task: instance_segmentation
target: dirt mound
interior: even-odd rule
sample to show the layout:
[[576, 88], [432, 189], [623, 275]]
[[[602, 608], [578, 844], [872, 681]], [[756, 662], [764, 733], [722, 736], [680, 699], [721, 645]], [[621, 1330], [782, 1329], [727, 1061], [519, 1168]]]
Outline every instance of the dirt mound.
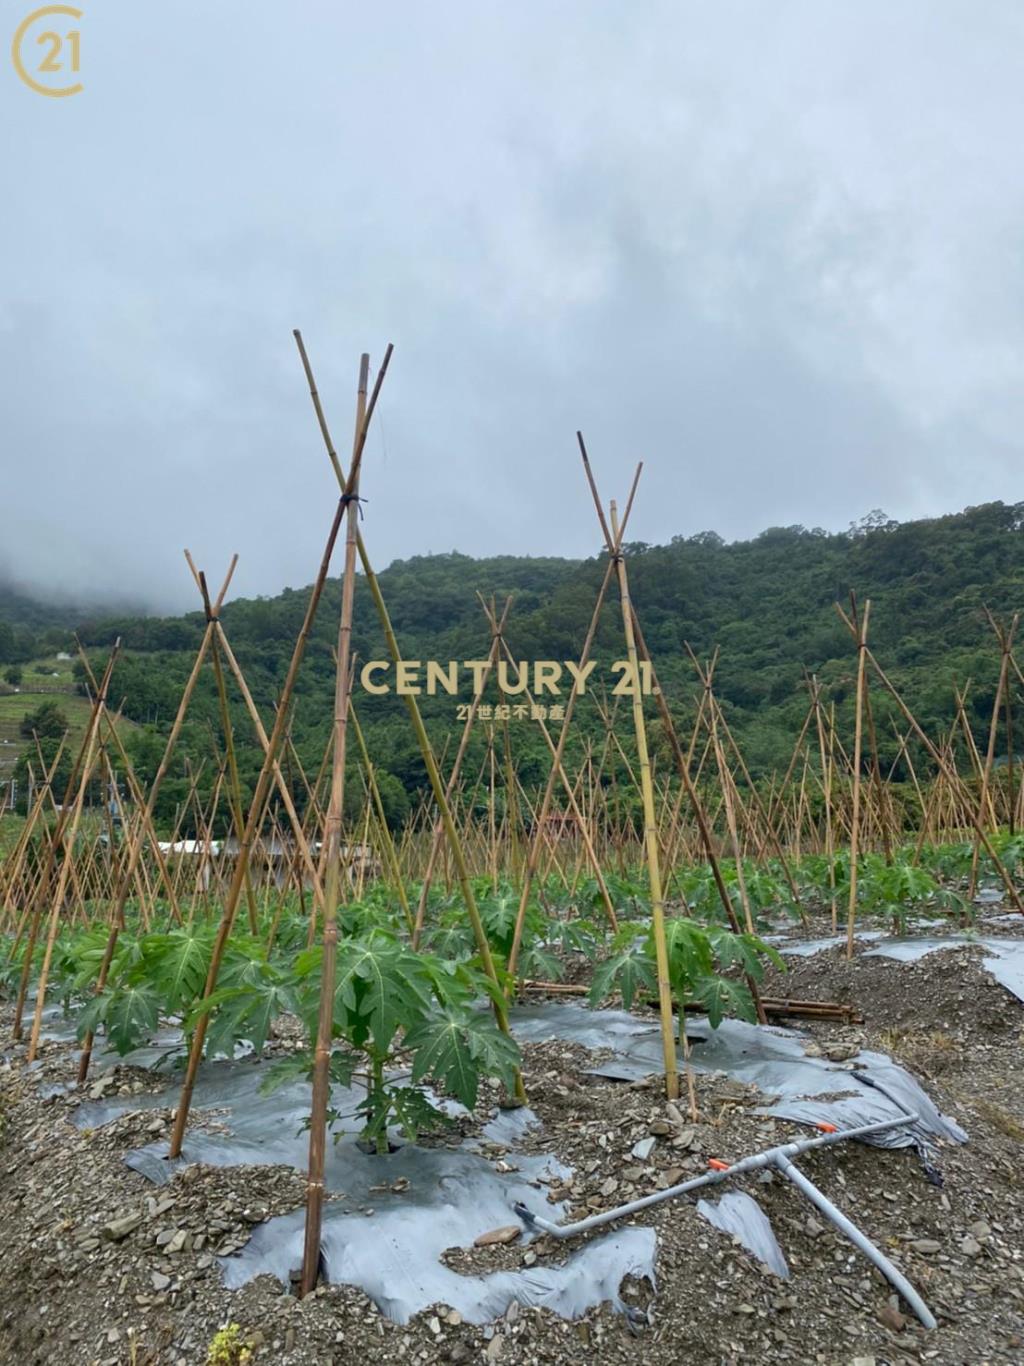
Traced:
[[901, 1029], [910, 1026], [921, 1032], [943, 1031], [957, 1036], [971, 1033], [1000, 1035], [1021, 1027], [1024, 1008], [1019, 1000], [997, 983], [983, 967], [984, 950], [973, 946], [937, 950], [912, 963], [866, 955], [863, 949], [849, 962], [842, 947], [834, 947], [807, 957], [787, 956], [787, 971], [770, 970], [763, 985], [764, 995], [854, 1004], [869, 1025], [877, 1029]]

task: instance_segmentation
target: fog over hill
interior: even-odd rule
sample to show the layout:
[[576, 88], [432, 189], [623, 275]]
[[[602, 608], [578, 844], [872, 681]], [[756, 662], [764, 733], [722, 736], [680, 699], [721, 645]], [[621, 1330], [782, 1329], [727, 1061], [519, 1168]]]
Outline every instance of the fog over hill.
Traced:
[[[28, 108], [17, 80], [0, 81], [0, 116], [19, 133], [8, 150], [7, 183], [17, 187], [17, 212], [0, 214], [0, 254], [11, 265], [0, 306], [3, 543], [22, 580], [52, 592], [138, 597], [168, 612], [193, 604], [183, 545], [214, 575], [237, 549], [239, 595], [269, 594], [312, 578], [335, 492], [290, 329], [302, 327], [337, 447], [346, 449], [360, 352], [397, 346], [366, 453], [367, 541], [377, 563], [454, 547], [470, 554], [590, 555], [597, 539], [573, 437], [583, 427], [604, 497], [624, 497], [636, 460], [646, 460], [633, 531], [651, 544], [713, 527], [729, 540], [792, 521], [836, 531], [874, 505], [905, 521], [986, 499], [1015, 500], [1024, 459], [1024, 256], [1021, 252], [1024, 8], [910, 1], [895, 5], [796, 0], [779, 8], [725, 0], [694, 15], [676, 0], [587, 2], [404, 6], [399, 16], [314, 0], [283, 23], [280, 7], [177, 1], [172, 23], [159, 6], [101, 6], [89, 14], [89, 92], [69, 110]], [[231, 52], [230, 99], [215, 54]]]

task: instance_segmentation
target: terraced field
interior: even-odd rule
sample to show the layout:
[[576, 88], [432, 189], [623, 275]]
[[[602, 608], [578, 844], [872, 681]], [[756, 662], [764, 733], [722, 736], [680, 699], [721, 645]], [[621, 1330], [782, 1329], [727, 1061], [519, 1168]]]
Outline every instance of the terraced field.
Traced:
[[[23, 680], [18, 691], [0, 694], [0, 782], [8, 780], [12, 775], [19, 756], [26, 743], [20, 734], [19, 728], [24, 716], [38, 709], [45, 701], [55, 701], [68, 718], [71, 733], [72, 751], [80, 746], [90, 714], [90, 705], [87, 699], [75, 693], [71, 661], [47, 659], [24, 665]], [[134, 723], [123, 719], [119, 724], [123, 734], [134, 727]]]

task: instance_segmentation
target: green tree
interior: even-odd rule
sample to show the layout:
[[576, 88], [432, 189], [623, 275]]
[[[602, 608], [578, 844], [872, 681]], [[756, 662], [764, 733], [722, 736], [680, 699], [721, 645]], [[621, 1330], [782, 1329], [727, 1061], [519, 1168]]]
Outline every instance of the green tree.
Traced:
[[48, 701], [44, 703], [35, 711], [24, 715], [19, 727], [19, 734], [26, 739], [32, 739], [34, 735], [40, 739], [58, 739], [65, 734], [69, 726], [68, 718], [56, 703]]

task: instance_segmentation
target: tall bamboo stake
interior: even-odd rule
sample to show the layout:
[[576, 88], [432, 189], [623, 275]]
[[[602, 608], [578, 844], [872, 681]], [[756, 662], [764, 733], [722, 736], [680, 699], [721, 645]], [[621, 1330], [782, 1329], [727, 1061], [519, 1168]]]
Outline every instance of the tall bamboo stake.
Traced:
[[[639, 651], [650, 667], [655, 698], [661, 718], [664, 732], [676, 761], [676, 766], [696, 821], [705, 853], [727, 919], [733, 932], [738, 934], [742, 931], [722, 875], [706, 813], [689, 771], [693, 755], [692, 743], [688, 754], [683, 753], [665, 695], [659, 683], [652, 658], [643, 636], [638, 617], [634, 609], [632, 613], [635, 637]], [[745, 979], [761, 1023], [767, 1022], [758, 987], [752, 976], [748, 972]]]
[[[144, 823], [150, 830], [157, 799], [170, 764], [212, 639], [213, 623], [208, 621], [166, 742], [159, 766], [150, 787], [144, 814]], [[117, 891], [110, 919], [110, 928], [95, 988], [97, 995], [105, 989], [120, 933], [124, 926], [124, 913], [143, 845], [141, 826], [133, 839]], [[78, 1083], [83, 1084], [89, 1071], [94, 1040], [93, 1031], [87, 1031], [83, 1038], [78, 1070]], [[229, 580], [226, 580], [217, 601], [218, 610]]]
[[578, 678], [588, 662], [608, 587], [614, 572], [614, 564], [609, 559], [581, 651], [578, 668], [566, 702], [565, 715], [559, 735], [554, 758], [538, 808], [537, 824], [527, 857], [508, 963], [509, 974], [514, 980], [532, 885], [542, 853], [542, 833], [558, 777], [556, 765], [562, 761], [579, 692]]
[[[986, 806], [988, 807], [993, 830], [998, 824], [990, 793], [991, 778], [994, 760], [1000, 712], [1004, 695], [1007, 689], [1010, 657], [1014, 636], [1018, 622], [1018, 615], [1014, 614], [1008, 631], [1004, 630], [989, 613], [989, 621], [1000, 643], [1000, 667], [991, 718], [979, 802], [979, 821], [983, 821]], [[973, 898], [976, 892], [980, 846], [980, 841], [976, 835], [973, 844], [971, 872], [967, 897]]]
[[370, 794], [377, 816], [382, 848], [385, 855], [385, 862], [410, 934], [414, 932], [414, 920], [403, 881], [391, 832], [388, 826], [374, 767], [370, 757], [352, 698], [349, 684], [349, 716], [355, 732]]
[[[477, 905], [464, 852], [440, 776], [434, 754], [414, 695], [407, 693], [403, 697], [419, 746], [434, 797], [442, 818], [460, 889], [483, 969], [497, 990], [492, 1001], [496, 1021], [502, 1032], [510, 1035], [507, 1012], [490, 948]], [[362, 535], [357, 532], [357, 545], [364, 574], [371, 592], [392, 660], [396, 668], [402, 663], [402, 658], [377, 578], [369, 561]], [[526, 1096], [520, 1071], [516, 1068], [514, 1086], [516, 1098], [525, 1103]]]
[[[618, 583], [627, 656], [632, 684], [632, 710], [637, 749], [644, 820], [644, 837], [651, 897], [651, 905], [666, 1093], [669, 1099], [677, 1099], [679, 1092], [672, 1005], [657, 830], [638, 658], [628, 577], [622, 550], [622, 540], [626, 519], [620, 525], [615, 502], [611, 502], [611, 528], [606, 521], [581, 433], [576, 433], [586, 476], [611, 561], [614, 566]], [[642, 465], [637, 470], [626, 511], [628, 517]], [[695, 1097], [691, 1088], [691, 1110], [696, 1110]], [[688, 1082], [692, 1075], [687, 1067]]]
[[866, 674], [867, 636], [871, 602], [869, 598], [865, 603], [857, 637], [858, 649], [858, 662], [857, 675], [852, 810], [850, 848], [850, 884], [847, 925], [847, 958], [852, 960], [854, 947], [860, 823], [861, 760], [862, 750], [863, 706]]
[[[301, 1293], [305, 1295], [314, 1290], [319, 1275], [327, 1120], [330, 1091], [330, 1071], [338, 933], [337, 919], [347, 731], [352, 681], [351, 660], [351, 637], [355, 587], [360, 441], [366, 414], [369, 356], [363, 353], [360, 363], [352, 464], [349, 479], [342, 484], [346, 510], [346, 531], [341, 610], [338, 632], [334, 705], [331, 785], [324, 835], [326, 874], [323, 914], [321, 987], [313, 1069], [305, 1232]], [[329, 452], [333, 449], [311, 381], [311, 389]], [[309, 368], [297, 333], [304, 364]]]
[[35, 1059], [39, 1043], [49, 970], [68, 882], [74, 862], [74, 846], [92, 770], [101, 718], [105, 708], [111, 675], [120, 647], [119, 638], [115, 643], [98, 692], [84, 742], [84, 757], [79, 784], [69, 828], [70, 834], [53, 899], [46, 943], [36, 987], [36, 1003], [26, 1061], [31, 1064]]
[[[446, 801], [451, 802], [459, 781], [462, 765], [471, 735], [483, 692], [483, 686], [498, 658], [498, 640], [493, 636], [485, 667], [481, 672], [481, 689], [475, 692], [470, 702], [453, 765], [445, 791]], [[412, 948], [418, 948], [422, 933], [427, 902], [439, 851], [442, 847], [445, 834], [444, 822], [439, 815], [434, 825], [428, 861], [423, 878], [418, 902], [412, 939]], [[498, 634], [503, 629], [512, 601], [508, 597], [498, 624]]]
[[[336, 507], [320, 564], [280, 697], [267, 752], [259, 776], [213, 951], [204, 994], [207, 998], [213, 992], [241, 893], [250, 851], [257, 834], [274, 767], [287, 727], [292, 694], [327, 576], [333, 551], [345, 512], [351, 506], [354, 490], [344, 488]], [[169, 1156], [173, 1159], [180, 1155], [196, 1078], [204, 1047], [209, 1014], [204, 1012], [197, 1020], [171, 1138]], [[375, 384], [374, 393], [368, 406], [358, 449], [360, 458], [368, 426], [391, 354], [389, 345]], [[355, 460], [352, 474], [359, 475]]]

